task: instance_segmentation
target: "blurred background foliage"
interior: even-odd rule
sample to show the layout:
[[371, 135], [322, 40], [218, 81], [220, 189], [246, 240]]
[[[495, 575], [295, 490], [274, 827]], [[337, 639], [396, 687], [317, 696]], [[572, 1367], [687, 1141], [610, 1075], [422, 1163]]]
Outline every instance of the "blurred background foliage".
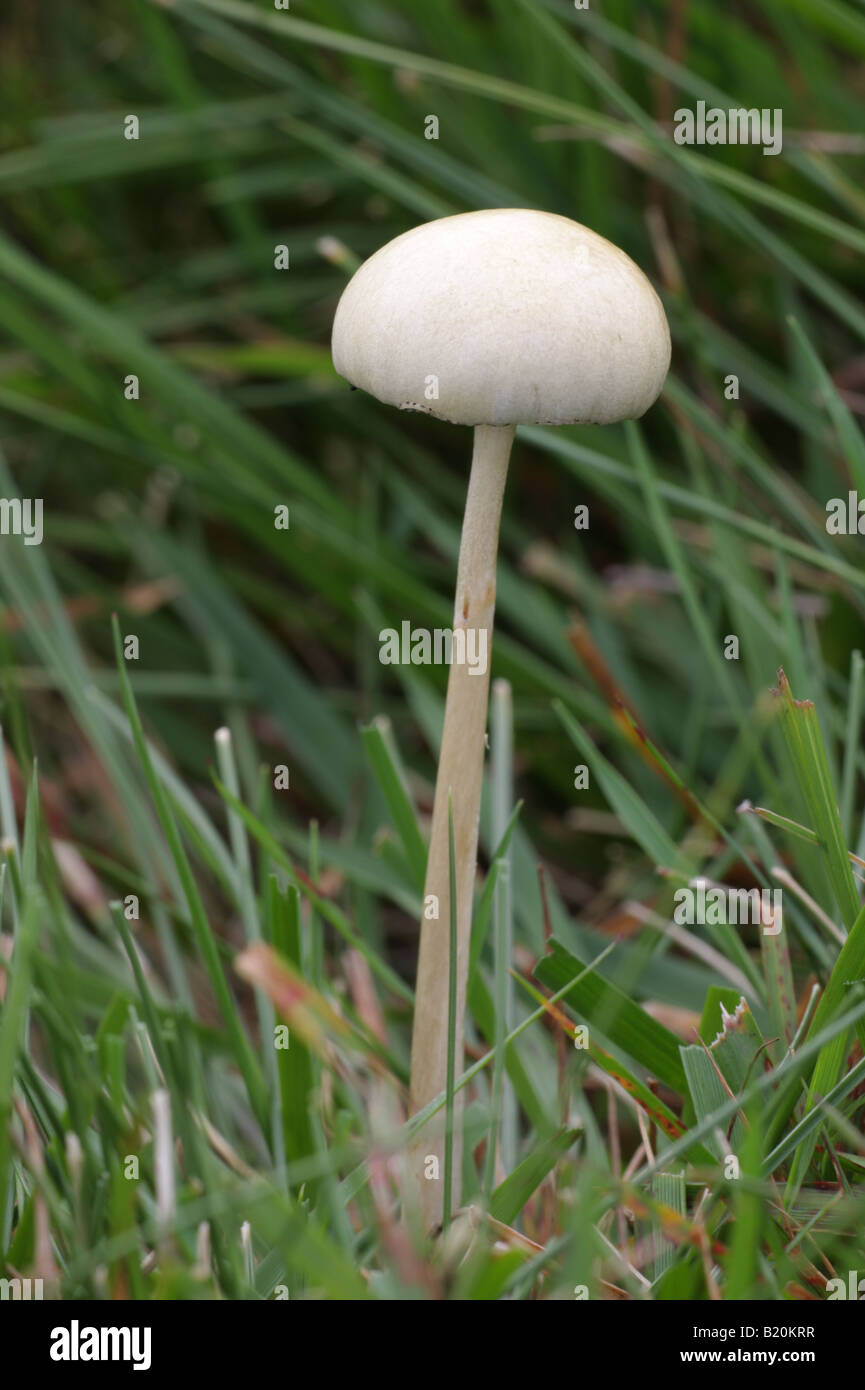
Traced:
[[[522, 753], [550, 848], [596, 873], [611, 844], [564, 834], [561, 812], [572, 804], [570, 765], [547, 695], [561, 693], [610, 734], [608, 702], [568, 640], [569, 613], [578, 612], [614, 681], [631, 696], [658, 742], [682, 748], [688, 769], [713, 781], [737, 721], [785, 660], [797, 687], [808, 642], [820, 644], [827, 681], [843, 679], [862, 608], [844, 545], [823, 535], [822, 508], [852, 481], [808, 349], [789, 328], [792, 313], [854, 411], [862, 406], [862, 63], [865, 15], [830, 4], [654, 4], [608, 3], [583, 13], [562, 3], [293, 4], [289, 13], [228, 0], [203, 4], [90, 6], [46, 27], [38, 9], [11, 6], [3, 31], [3, 333], [2, 396], [7, 460], [23, 493], [46, 498], [50, 565], [67, 600], [88, 599], [75, 631], [97, 658], [107, 651], [105, 612], [144, 581], [174, 580], [185, 596], [142, 589], [137, 619], [148, 713], [190, 773], [200, 773], [205, 743], [226, 688], [269, 710], [271, 737], [289, 742], [298, 810], [343, 811], [359, 770], [351, 718], [385, 710], [406, 726], [404, 693], [379, 669], [372, 608], [391, 620], [446, 621], [469, 448], [468, 433], [424, 418], [396, 417], [333, 378], [327, 343], [335, 301], [354, 263], [418, 220], [488, 205], [533, 205], [581, 220], [622, 246], [656, 282], [674, 327], [674, 370], [664, 402], [645, 423], [682, 571], [676, 574], [648, 514], [623, 430], [522, 431], [506, 511], [496, 671], [515, 682]], [[783, 109], [784, 153], [774, 159], [753, 148], [674, 146], [669, 133], [675, 110], [699, 101]], [[778, 613], [778, 567], [816, 599], [797, 619], [799, 653]], [[34, 715], [55, 731], [52, 670], [29, 666]], [[263, 641], [291, 685], [279, 691], [274, 667], [253, 659], [250, 643]], [[629, 771], [662, 806], [667, 796], [630, 756]], [[739, 634], [741, 661], [721, 664], [721, 637]], [[291, 534], [273, 533], [272, 507], [291, 506]], [[590, 505], [590, 531], [573, 532], [574, 505]], [[728, 788], [728, 801], [749, 790], [744, 765]], [[321, 758], [319, 739], [339, 727], [334, 756]], [[123, 398], [127, 373], [140, 376], [140, 401]], [[275, 245], [289, 247], [290, 271], [274, 270]], [[440, 140], [423, 138], [428, 113], [439, 116]], [[127, 113], [140, 120], [139, 140], [123, 139]], [[724, 400], [728, 373], [740, 379], [739, 401]], [[423, 671], [417, 681], [441, 690], [443, 673]], [[300, 709], [285, 697], [296, 685], [307, 695]], [[209, 678], [219, 646], [222, 684]], [[706, 622], [695, 635], [693, 603]]]
[[[38, 752], [44, 814], [53, 838], [75, 847], [68, 882], [78, 914], [105, 921], [104, 893], [122, 893], [136, 874], [145, 897], [172, 916], [175, 885], [124, 735], [109, 618], [140, 638], [140, 660], [129, 669], [149, 734], [216, 822], [225, 814], [209, 773], [214, 728], [231, 726], [243, 795], [302, 864], [312, 855], [367, 949], [412, 981], [419, 893], [356, 728], [386, 715], [420, 816], [429, 814], [446, 671], [378, 664], [380, 627], [448, 625], [470, 446], [469, 431], [383, 407], [338, 380], [329, 361], [329, 330], [339, 293], [357, 262], [418, 221], [487, 206], [530, 206], [576, 218], [620, 245], [653, 279], [672, 323], [674, 364], [662, 399], [638, 427], [519, 429], [505, 502], [493, 674], [513, 684], [516, 794], [525, 802], [513, 844], [517, 963], [532, 964], [545, 940], [537, 862], [548, 866], [548, 926], [587, 959], [615, 935], [627, 942], [601, 969], [639, 997], [697, 1018], [717, 968], [673, 947], [661, 927], [674, 882], [657, 878], [659, 844], [681, 851], [680, 869], [751, 886], [749, 866], [693, 809], [696, 796], [768, 873], [790, 845], [735, 809], [745, 799], [808, 823], [768, 694], [782, 665], [796, 695], [816, 700], [849, 845], [863, 853], [858, 644], [865, 601], [860, 539], [827, 535], [825, 503], [865, 484], [863, 97], [865, 9], [835, 0], [605, 0], [582, 12], [563, 0], [292, 0], [288, 12], [253, 0], [48, 6], [9, 0], [1, 26], [0, 408], [4, 493], [45, 499], [45, 545], [0, 547], [5, 724], [20, 814], [33, 750]], [[783, 152], [674, 144], [674, 112], [699, 102], [783, 110]], [[556, 1108], [547, 1044], [528, 1050], [537, 1133]], [[827, 967], [826, 947], [805, 911], [793, 944], [796, 982]], [[795, 874], [832, 916], [825, 864], [800, 841]], [[239, 922], [217, 884], [203, 888], [224, 941], [239, 943]], [[667, 755], [690, 796], [648, 754], [632, 722]], [[270, 794], [261, 764], [290, 766], [291, 789]], [[574, 763], [591, 764], [590, 791], [574, 792]], [[577, 721], [578, 749], [553, 706], [557, 699]], [[409, 1030], [399, 1026], [393, 1048], [404, 1071]], [[202, 838], [194, 848], [204, 881], [212, 865]], [[589, 530], [574, 529], [577, 505], [590, 507]], [[290, 507], [290, 529], [274, 529], [277, 506]], [[127, 116], [138, 116], [139, 139], [123, 138]], [[424, 138], [428, 115], [439, 118], [439, 140]], [[290, 269], [274, 269], [277, 247], [287, 246]], [[725, 659], [728, 634], [739, 638], [738, 660]]]
[[[211, 725], [228, 690], [255, 713], [266, 708], [268, 737], [291, 750], [295, 810], [343, 813], [363, 778], [351, 721], [384, 710], [412, 742], [416, 722], [377, 659], [376, 621], [447, 622], [469, 434], [424, 418], [397, 417], [334, 379], [327, 344], [335, 301], [354, 263], [418, 220], [488, 205], [532, 205], [579, 219], [621, 245], [657, 283], [674, 328], [674, 369], [663, 403], [644, 424], [671, 533], [662, 545], [622, 429], [522, 430], [505, 515], [496, 669], [514, 682], [529, 811], [549, 853], [597, 879], [616, 838], [573, 836], [562, 817], [573, 803], [569, 758], [547, 697], [560, 693], [610, 737], [610, 704], [585, 658], [588, 645], [662, 745], [681, 748], [687, 772], [713, 783], [745, 714], [785, 661], [796, 689], [816, 694], [808, 653], [825, 658], [820, 682], [843, 681], [862, 610], [852, 550], [825, 535], [820, 512], [852, 480], [815, 362], [788, 322], [793, 314], [852, 409], [862, 408], [862, 63], [865, 17], [844, 6], [771, 4], [608, 4], [583, 13], [564, 3], [293, 5], [289, 13], [228, 0], [203, 4], [92, 6], [45, 27], [37, 10], [12, 7], [4, 29], [2, 324], [7, 342], [0, 395], [8, 462], [24, 494], [46, 498], [49, 563], [67, 601], [87, 600], [74, 630], [96, 659], [107, 653], [106, 611], [132, 597], [147, 712], [190, 774], [200, 774]], [[777, 158], [753, 148], [676, 146], [669, 136], [675, 110], [698, 101], [782, 109], [785, 147]], [[58, 673], [30, 659], [23, 674], [47, 738], [42, 772], [51, 772]], [[634, 755], [620, 748], [630, 775], [669, 816], [676, 808]], [[745, 758], [725, 781], [725, 801], [759, 790]], [[444, 672], [410, 673], [413, 687], [441, 691]], [[291, 533], [274, 532], [271, 512], [281, 502], [291, 507]], [[580, 654], [567, 639], [571, 613], [587, 624]], [[740, 636], [740, 662], [721, 661], [725, 633]], [[590, 505], [590, 530], [573, 531], [577, 504]], [[124, 399], [127, 374], [140, 376], [140, 401]], [[274, 270], [274, 247], [288, 246], [290, 270]], [[140, 139], [124, 139], [125, 115], [139, 116]], [[423, 138], [428, 113], [440, 119], [439, 141]], [[739, 376], [739, 400], [725, 400], [725, 377]]]

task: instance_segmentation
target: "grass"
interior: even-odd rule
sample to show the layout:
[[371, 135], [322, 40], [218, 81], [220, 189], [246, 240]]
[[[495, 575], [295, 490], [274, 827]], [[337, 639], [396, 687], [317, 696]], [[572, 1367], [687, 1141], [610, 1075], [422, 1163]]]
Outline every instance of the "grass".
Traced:
[[[422, 6], [217, 0], [95, 2], [39, 36], [21, 3], [2, 20], [0, 182], [7, 214], [0, 237], [0, 496], [44, 498], [45, 544], [0, 535], [0, 1009], [0, 1276], [43, 1277], [47, 1295], [68, 1299], [519, 1299], [761, 1300], [825, 1297], [827, 1279], [865, 1268], [865, 919], [860, 902], [865, 826], [860, 538], [827, 531], [827, 502], [864, 488], [862, 100], [865, 13], [832, 0], [677, 6], [616, 0], [579, 12], [563, 0], [430, 0]], [[501, 533], [491, 750], [472, 935], [466, 1069], [420, 1117], [406, 1116], [415, 955], [445, 672], [377, 662], [382, 627], [448, 625], [466, 477], [452, 426], [390, 411], [336, 379], [327, 349], [334, 306], [353, 266], [394, 235], [427, 218], [498, 204], [573, 215], [625, 248], [659, 287], [674, 335], [673, 369], [659, 405], [627, 428], [519, 429]], [[444, 1122], [464, 1090], [463, 1203], [444, 1239], [404, 1238], [402, 1155], [434, 1117]], [[784, 151], [675, 145], [673, 112], [697, 103], [783, 108]], [[734, 889], [783, 887], [783, 929], [674, 921], [675, 891], [698, 878]], [[439, 116], [440, 140], [423, 138], [427, 114]], [[139, 116], [139, 140], [123, 139], [126, 115]]]

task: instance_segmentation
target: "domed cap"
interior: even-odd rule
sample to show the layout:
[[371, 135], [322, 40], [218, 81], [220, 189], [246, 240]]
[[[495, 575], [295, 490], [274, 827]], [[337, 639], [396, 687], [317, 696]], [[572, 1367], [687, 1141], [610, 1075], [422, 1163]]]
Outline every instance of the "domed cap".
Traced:
[[645, 275], [624, 252], [591, 230], [565, 217], [523, 209], [495, 209], [450, 217], [423, 224], [392, 240], [359, 267], [340, 299], [333, 326], [332, 355], [338, 373], [385, 403], [467, 425], [609, 423], [643, 415], [661, 390], [670, 362], [670, 334], [662, 304]]

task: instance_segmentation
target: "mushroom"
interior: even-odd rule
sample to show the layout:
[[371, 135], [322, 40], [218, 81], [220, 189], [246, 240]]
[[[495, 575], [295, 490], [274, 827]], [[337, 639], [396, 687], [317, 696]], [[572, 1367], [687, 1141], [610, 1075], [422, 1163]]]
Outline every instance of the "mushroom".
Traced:
[[[332, 356], [337, 373], [383, 402], [474, 428], [474, 446], [457, 570], [454, 628], [472, 629], [490, 652], [495, 600], [498, 532], [509, 458], [516, 424], [604, 424], [641, 416], [659, 395], [670, 364], [670, 334], [662, 304], [647, 278], [623, 251], [589, 229], [565, 217], [524, 209], [493, 209], [449, 217], [421, 225], [392, 240], [359, 267], [342, 294], [333, 325]], [[449, 917], [449, 792], [452, 796], [457, 924], [456, 1075], [462, 1071], [465, 998], [487, 717], [489, 661], [485, 670], [454, 662], [450, 668], [425, 885], [425, 904], [438, 903], [438, 915], [421, 920], [409, 1097], [413, 1114], [445, 1090], [447, 1073]], [[443, 1183], [424, 1176], [443, 1172], [444, 1134], [422, 1138], [410, 1157], [424, 1224], [429, 1230], [443, 1221]], [[456, 1110], [453, 1204], [459, 1206], [461, 1123]]]

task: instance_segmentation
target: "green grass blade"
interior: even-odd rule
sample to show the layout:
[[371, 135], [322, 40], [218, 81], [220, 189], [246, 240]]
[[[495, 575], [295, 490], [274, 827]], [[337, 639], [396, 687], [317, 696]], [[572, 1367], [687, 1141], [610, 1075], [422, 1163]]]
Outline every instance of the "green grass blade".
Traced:
[[495, 1219], [510, 1225], [514, 1224], [524, 1208], [545, 1178], [579, 1138], [579, 1131], [563, 1129], [555, 1136], [535, 1148], [493, 1192], [490, 1201], [490, 1213]]
[[859, 897], [850, 865], [834, 790], [816, 710], [812, 702], [795, 700], [784, 672], [779, 671], [778, 697], [781, 707], [781, 723], [790, 757], [801, 793], [808, 808], [812, 825], [819, 839], [820, 847], [834, 895], [846, 929], [851, 929], [859, 914]]
[[550, 953], [539, 962], [534, 972], [537, 979], [555, 991], [561, 990], [570, 978], [574, 980], [573, 992], [566, 996], [571, 1006], [635, 1062], [681, 1095], [686, 1094], [686, 1079], [679, 1053], [679, 1041], [670, 1031], [656, 1021], [614, 985], [596, 973], [586, 974], [587, 967], [574, 955], [553, 938], [550, 942]]
[[228, 987], [214, 936], [182, 843], [168, 798], [152, 764], [131, 685], [126, 671], [119, 623], [115, 615], [113, 622], [115, 651], [124, 705], [134, 734], [136, 748], [184, 893], [197, 943], [207, 970], [233, 1052], [242, 1073], [253, 1109], [263, 1130], [267, 1133], [269, 1126], [269, 1110], [263, 1077]]
[[383, 794], [407, 858], [415, 885], [419, 892], [423, 889], [426, 871], [427, 851], [398, 761], [385, 736], [385, 729], [389, 729], [389, 722], [379, 720], [360, 730], [370, 764]]

